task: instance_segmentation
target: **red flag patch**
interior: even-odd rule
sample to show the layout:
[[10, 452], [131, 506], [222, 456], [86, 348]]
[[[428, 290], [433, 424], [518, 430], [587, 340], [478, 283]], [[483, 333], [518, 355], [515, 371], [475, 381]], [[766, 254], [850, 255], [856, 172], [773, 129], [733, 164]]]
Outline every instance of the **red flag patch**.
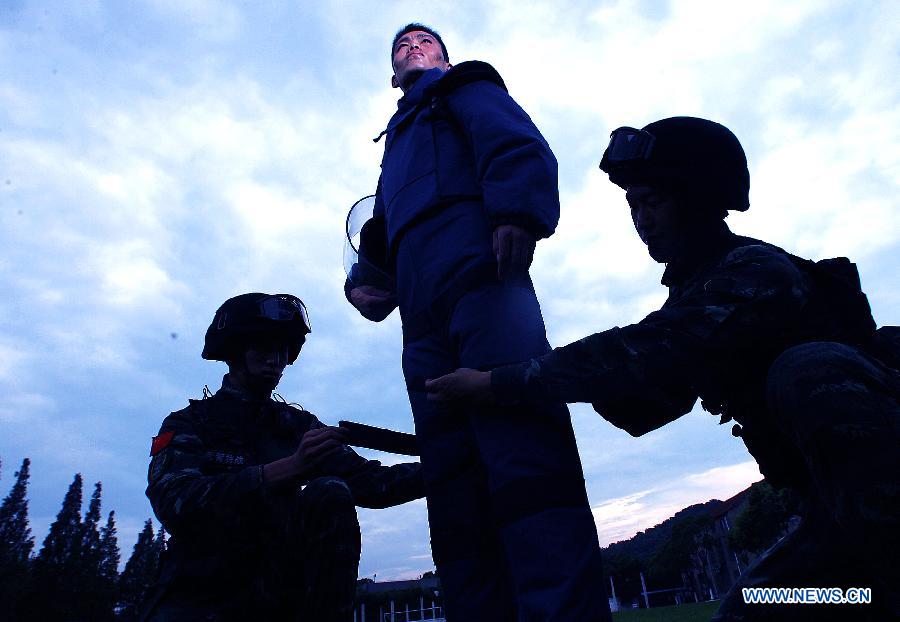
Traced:
[[155, 437], [153, 436], [150, 454], [151, 457], [156, 455], [166, 448], [174, 436], [174, 431], [166, 431]]

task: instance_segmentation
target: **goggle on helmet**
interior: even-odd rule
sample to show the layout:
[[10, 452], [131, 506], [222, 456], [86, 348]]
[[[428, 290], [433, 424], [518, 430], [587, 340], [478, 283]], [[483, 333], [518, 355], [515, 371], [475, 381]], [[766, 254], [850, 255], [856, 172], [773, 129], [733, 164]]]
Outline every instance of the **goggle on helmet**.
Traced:
[[599, 167], [609, 175], [610, 181], [623, 188], [637, 184], [663, 185], [684, 190], [692, 200], [704, 205], [709, 204], [743, 212], [749, 208], [749, 173], [746, 156], [736, 136], [725, 126], [709, 120], [691, 117], [673, 117], [651, 123], [643, 128], [619, 127], [610, 134], [610, 140]]
[[288, 294], [247, 293], [231, 298], [221, 305], [207, 330], [202, 357], [208, 360], [228, 361], [234, 354], [236, 349], [242, 348], [255, 339], [268, 339], [283, 340], [289, 347], [289, 363], [294, 363], [307, 335], [312, 331], [308, 312], [303, 302], [295, 296]]

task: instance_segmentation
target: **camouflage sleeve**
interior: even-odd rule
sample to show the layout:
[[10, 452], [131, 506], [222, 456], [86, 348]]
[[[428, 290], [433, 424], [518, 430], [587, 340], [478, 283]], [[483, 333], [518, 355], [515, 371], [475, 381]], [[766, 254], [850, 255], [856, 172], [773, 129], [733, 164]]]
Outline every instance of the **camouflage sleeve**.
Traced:
[[[377, 509], [399, 505], [425, 496], [424, 480], [421, 471], [421, 464], [417, 462], [403, 463], [391, 466], [383, 466], [379, 461], [366, 459], [345, 444], [342, 451], [326, 460], [319, 468], [313, 477], [325, 475], [334, 475], [342, 478], [350, 488], [356, 504], [362, 507]], [[323, 426], [316, 418], [309, 429]]]
[[218, 527], [233, 525], [237, 528], [235, 517], [257, 497], [262, 485], [262, 467], [258, 465], [227, 472], [209, 473], [204, 470], [206, 449], [185, 416], [176, 413], [166, 418], [157, 437], [166, 439], [166, 444], [152, 458], [149, 469], [146, 493], [157, 517], [170, 533], [178, 535], [186, 531], [204, 531], [214, 525]]
[[495, 369], [492, 375], [492, 385], [497, 398], [504, 402], [538, 399], [572, 402], [589, 402], [612, 423], [637, 436], [655, 429], [689, 411], [698, 396], [698, 388], [723, 356], [755, 348], [780, 333], [798, 314], [807, 299], [808, 291], [802, 275], [784, 253], [762, 246], [750, 246], [733, 250], [716, 269], [695, 282], [686, 284], [684, 293], [638, 323], [597, 333], [527, 362]]
[[363, 507], [378, 509], [402, 504], [425, 496], [425, 488], [420, 463], [416, 462], [401, 463], [391, 466], [384, 466], [378, 461], [365, 459], [357, 455], [363, 462], [355, 472], [349, 475], [345, 479], [353, 494], [357, 504]]

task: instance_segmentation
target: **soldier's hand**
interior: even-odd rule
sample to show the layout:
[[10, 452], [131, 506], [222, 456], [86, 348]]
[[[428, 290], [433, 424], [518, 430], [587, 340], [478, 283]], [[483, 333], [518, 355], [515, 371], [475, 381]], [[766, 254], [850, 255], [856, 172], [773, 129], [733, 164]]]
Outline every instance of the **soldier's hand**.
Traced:
[[323, 427], [309, 430], [304, 434], [298, 447], [292, 458], [299, 474], [304, 474], [313, 470], [328, 458], [343, 451], [346, 439], [344, 431], [335, 427]]
[[397, 305], [397, 299], [395, 294], [389, 291], [366, 285], [362, 285], [354, 288], [350, 291], [350, 299], [352, 304], [359, 310], [362, 315], [368, 319], [376, 321], [380, 321], [386, 318], [393, 310]]
[[536, 238], [525, 229], [516, 225], [499, 225], [493, 231], [493, 249], [498, 265], [498, 278], [502, 281], [512, 278], [522, 277], [526, 275], [531, 265], [536, 244]]
[[460, 400], [478, 403], [493, 403], [493, 395], [491, 387], [491, 373], [468, 368], [461, 368], [451, 373], [432, 380], [426, 380], [425, 388], [428, 393], [427, 399], [431, 401], [455, 401]]

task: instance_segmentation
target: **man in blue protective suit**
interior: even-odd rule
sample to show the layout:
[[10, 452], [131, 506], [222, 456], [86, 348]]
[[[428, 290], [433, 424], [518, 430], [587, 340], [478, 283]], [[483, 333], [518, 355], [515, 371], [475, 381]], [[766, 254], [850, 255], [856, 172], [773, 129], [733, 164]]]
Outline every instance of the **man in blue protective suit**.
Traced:
[[563, 403], [515, 407], [445, 406], [428, 401], [423, 382], [462, 366], [486, 369], [549, 352], [540, 309], [528, 273], [537, 240], [552, 235], [559, 217], [556, 158], [532, 121], [508, 94], [500, 75], [488, 64], [472, 60], [451, 68], [445, 46], [436, 32], [418, 23], [400, 29], [392, 44], [393, 85], [404, 93], [384, 133], [385, 149], [373, 216], [363, 229], [360, 254], [394, 275], [397, 291], [386, 291], [350, 277], [346, 285], [347, 298], [369, 320], [380, 321], [399, 305], [404, 335], [403, 368], [414, 415], [426, 484], [433, 554], [444, 589], [448, 620], [610, 620], [595, 525], [589, 507], [569, 414]]

